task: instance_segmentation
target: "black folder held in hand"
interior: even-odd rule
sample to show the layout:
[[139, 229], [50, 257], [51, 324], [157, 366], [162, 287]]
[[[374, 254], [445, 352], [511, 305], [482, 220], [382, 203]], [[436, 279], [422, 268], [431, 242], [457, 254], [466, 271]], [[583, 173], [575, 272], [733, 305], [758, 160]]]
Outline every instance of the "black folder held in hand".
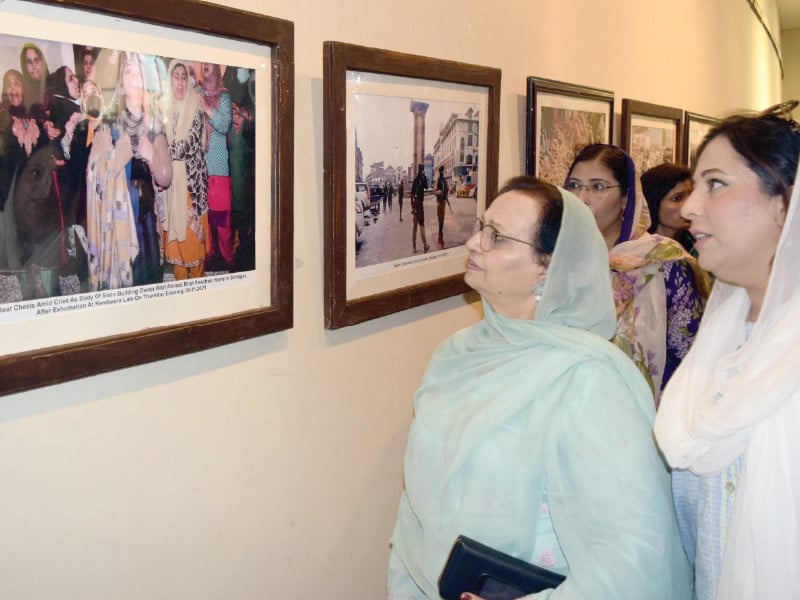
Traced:
[[439, 593], [444, 600], [459, 600], [461, 594], [465, 592], [474, 593], [488, 600], [513, 600], [529, 594], [558, 586], [566, 577], [528, 563], [482, 544], [465, 536], [458, 536], [439, 580]]

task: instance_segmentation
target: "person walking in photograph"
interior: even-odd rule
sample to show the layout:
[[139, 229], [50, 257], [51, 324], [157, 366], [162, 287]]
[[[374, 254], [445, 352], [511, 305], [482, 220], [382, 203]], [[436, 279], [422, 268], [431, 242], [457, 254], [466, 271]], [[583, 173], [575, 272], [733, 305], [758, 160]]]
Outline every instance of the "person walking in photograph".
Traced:
[[399, 221], [403, 222], [402, 215], [403, 202], [404, 190], [404, 184], [402, 180], [399, 182], [398, 191], [399, 217]]
[[437, 202], [438, 235], [437, 242], [440, 249], [444, 249], [444, 243], [443, 234], [445, 215], [445, 204], [450, 209], [451, 215], [453, 211], [448, 198], [448, 184], [444, 176], [444, 166], [439, 166], [439, 176], [437, 181], [435, 194]]
[[430, 249], [426, 239], [424, 224], [424, 194], [428, 184], [427, 178], [424, 171], [424, 164], [419, 164], [417, 173], [412, 183], [412, 187], [411, 192], [413, 224], [412, 233], [412, 245], [414, 253], [417, 251], [416, 244], [417, 229], [419, 228], [420, 236], [423, 246], [423, 251], [426, 252]]

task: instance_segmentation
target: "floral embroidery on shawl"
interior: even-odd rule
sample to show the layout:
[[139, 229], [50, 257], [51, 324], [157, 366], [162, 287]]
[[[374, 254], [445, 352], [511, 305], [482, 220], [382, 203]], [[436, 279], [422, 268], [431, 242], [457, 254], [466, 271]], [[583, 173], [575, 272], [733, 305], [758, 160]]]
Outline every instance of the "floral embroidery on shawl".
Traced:
[[[628, 156], [629, 173], [628, 194], [623, 215], [622, 233], [616, 244], [609, 252], [609, 261], [617, 318], [617, 331], [612, 341], [631, 358], [651, 387], [657, 408], [662, 389], [693, 341], [709, 286], [707, 277], [699, 268], [696, 262], [675, 240], [647, 233], [650, 223], [649, 211], [645, 209], [639, 181], [632, 162]], [[679, 271], [685, 276], [677, 279]]]
[[[673, 285], [690, 284], [689, 277], [688, 255], [677, 243], [670, 239], [645, 233], [641, 237], [615, 246], [609, 253], [612, 286], [617, 316], [617, 330], [613, 342], [631, 358], [650, 385], [657, 403], [660, 390], [691, 344], [697, 327], [696, 321], [690, 335], [680, 336], [680, 328], [683, 323], [688, 335], [689, 322], [702, 313], [702, 305], [694, 285], [682, 295], [669, 287]], [[674, 264], [680, 264], [684, 278], [667, 285]], [[685, 308], [673, 306], [682, 298], [689, 307], [689, 315], [679, 316]], [[676, 353], [671, 346], [676, 343], [686, 351]], [[690, 294], [693, 298], [687, 299], [684, 294]], [[673, 329], [670, 337], [669, 327]]]
[[666, 362], [662, 384], [662, 390], [688, 352], [696, 336], [705, 306], [705, 300], [701, 292], [701, 286], [696, 283], [698, 276], [689, 261], [679, 261], [664, 263], [664, 273], [667, 295], [667, 338], [666, 343], [667, 351]]

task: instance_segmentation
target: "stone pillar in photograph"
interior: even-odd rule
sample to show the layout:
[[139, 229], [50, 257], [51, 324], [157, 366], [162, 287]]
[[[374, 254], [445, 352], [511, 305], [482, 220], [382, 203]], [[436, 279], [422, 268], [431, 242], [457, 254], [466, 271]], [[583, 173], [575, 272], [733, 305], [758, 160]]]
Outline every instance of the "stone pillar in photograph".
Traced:
[[414, 121], [413, 130], [414, 134], [413, 141], [413, 173], [416, 175], [417, 165], [424, 164], [425, 142], [425, 119], [426, 113], [429, 107], [429, 104], [422, 102], [412, 100], [410, 104], [410, 110], [414, 115]]

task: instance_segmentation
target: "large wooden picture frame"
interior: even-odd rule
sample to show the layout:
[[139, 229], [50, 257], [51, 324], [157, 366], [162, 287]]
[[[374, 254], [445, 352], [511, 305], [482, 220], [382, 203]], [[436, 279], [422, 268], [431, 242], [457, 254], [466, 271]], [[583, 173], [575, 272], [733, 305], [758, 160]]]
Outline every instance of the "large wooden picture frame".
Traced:
[[563, 185], [572, 161], [579, 151], [587, 145], [595, 143], [613, 143], [614, 95], [612, 91], [535, 77], [527, 77], [526, 139], [526, 172], [555, 185]]
[[[9, 56], [19, 38], [46, 48], [52, 48], [50, 71], [66, 72], [68, 86], [71, 72], [91, 80], [89, 68], [67, 49], [82, 47], [94, 51], [93, 59], [103, 56], [109, 72], [122, 81], [120, 65], [129, 63], [135, 54], [144, 65], [149, 59], [159, 77], [160, 95], [145, 105], [152, 112], [172, 103], [166, 65], [177, 62], [188, 63], [189, 87], [196, 83], [199, 96], [206, 65], [240, 83], [249, 99], [247, 107], [240, 107], [233, 98], [232, 132], [251, 125], [246, 164], [233, 156], [231, 137], [223, 137], [230, 150], [230, 171], [244, 171], [239, 180], [249, 182], [244, 199], [251, 228], [238, 230], [231, 249], [249, 243], [246, 266], [228, 259], [219, 270], [209, 268], [197, 278], [179, 281], [168, 262], [162, 262], [162, 280], [130, 285], [126, 280], [97, 284], [97, 279], [75, 275], [78, 287], [66, 293], [60, 273], [53, 288], [43, 293], [41, 282], [55, 279], [35, 263], [14, 270], [0, 262], [0, 283], [9, 282], [28, 293], [0, 299], [0, 394], [11, 393], [207, 349], [292, 327], [294, 30], [292, 22], [192, 0], [122, 2], [114, 0], [9, 0], [0, 6], [0, 56], [13, 63]], [[78, 238], [84, 245], [83, 274], [93, 247], [89, 226], [66, 228], [62, 217], [59, 239]], [[120, 85], [105, 90], [107, 103], [118, 100]], [[21, 218], [7, 212], [13, 195], [9, 191], [3, 222]], [[236, 182], [231, 174], [234, 197], [232, 219], [236, 220]], [[21, 288], [14, 279], [24, 282], [35, 280], [38, 285]], [[25, 63], [1, 65], [25, 71]], [[154, 185], [157, 198], [169, 187]], [[113, 128], [110, 115], [101, 127]], [[20, 195], [22, 183], [11, 189]], [[18, 166], [18, 180], [26, 167]], [[148, 74], [141, 77], [149, 87]], [[189, 209], [202, 212], [190, 202]]]
[[638, 175], [659, 164], [666, 162], [683, 163], [683, 109], [674, 108], [630, 99], [623, 99], [620, 145], [632, 158]]
[[[351, 325], [464, 292], [465, 241], [471, 236], [475, 221], [497, 188], [501, 70], [337, 42], [324, 42], [325, 281], [325, 326], [330, 329]], [[411, 200], [413, 190], [418, 190], [420, 203]], [[418, 229], [425, 229], [426, 238], [418, 237]], [[412, 216], [412, 205], [422, 208]]]

